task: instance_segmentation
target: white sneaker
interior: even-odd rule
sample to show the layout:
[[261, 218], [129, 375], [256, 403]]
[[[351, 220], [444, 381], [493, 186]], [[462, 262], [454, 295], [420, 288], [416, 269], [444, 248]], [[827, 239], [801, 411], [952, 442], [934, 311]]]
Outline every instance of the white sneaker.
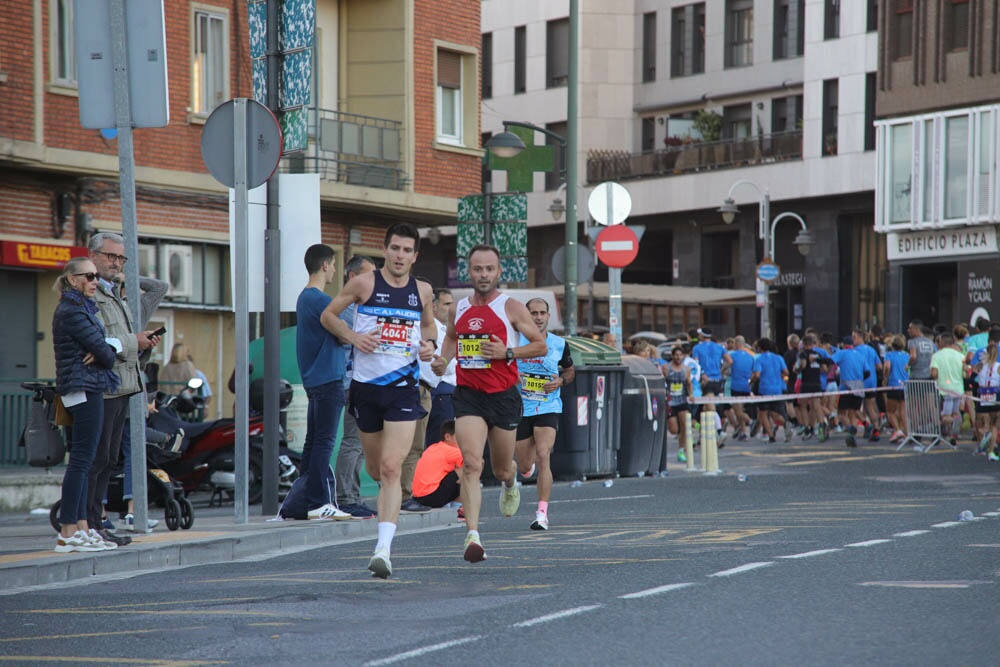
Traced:
[[308, 511], [307, 516], [309, 520], [333, 520], [342, 521], [355, 519], [352, 515], [342, 511], [332, 504], [329, 503], [316, 509]]
[[[124, 530], [135, 532], [134, 515], [130, 514], [126, 514], [123, 520]], [[155, 519], [147, 519], [147, 526], [148, 530], [153, 530], [159, 523], [159, 521]]]
[[82, 552], [95, 552], [105, 550], [102, 540], [100, 543], [93, 542], [88, 534], [79, 530], [69, 537], [65, 537], [59, 536], [54, 550], [59, 553]]
[[549, 525], [546, 512], [536, 511], [535, 521], [530, 526], [531, 530], [545, 531], [548, 530]]
[[392, 573], [392, 568], [388, 549], [383, 548], [375, 551], [369, 562], [368, 570], [372, 572], [372, 576], [384, 579], [389, 578]]
[[105, 539], [94, 529], [90, 529], [87, 534], [92, 543], [102, 545], [102, 550], [113, 550], [118, 548], [118, 544], [114, 542]]

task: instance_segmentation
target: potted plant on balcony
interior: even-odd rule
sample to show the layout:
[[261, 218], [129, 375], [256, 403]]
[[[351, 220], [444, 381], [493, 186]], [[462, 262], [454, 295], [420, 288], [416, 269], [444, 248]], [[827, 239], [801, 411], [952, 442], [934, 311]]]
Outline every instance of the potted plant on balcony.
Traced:
[[[701, 136], [703, 142], [711, 143], [717, 142], [721, 139], [723, 120], [722, 115], [715, 111], [702, 109], [694, 116], [693, 127]], [[701, 165], [706, 166], [711, 166], [725, 161], [725, 146], [714, 146], [702, 151]]]
[[836, 133], [829, 133], [824, 138], [824, 154], [832, 156], [838, 154], [838, 138]]

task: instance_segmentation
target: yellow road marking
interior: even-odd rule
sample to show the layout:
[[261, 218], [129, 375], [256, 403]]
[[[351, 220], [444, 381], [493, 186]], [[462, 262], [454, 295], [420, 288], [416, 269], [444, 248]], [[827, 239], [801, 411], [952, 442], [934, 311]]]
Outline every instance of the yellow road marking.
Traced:
[[[237, 602], [257, 601], [264, 599], [259, 597], [236, 597], [238, 598], [195, 599], [185, 599], [181, 600], [123, 604], [111, 605], [104, 605], [96, 607], [83, 608], [79, 608], [78, 611], [99, 610], [124, 609], [133, 610], [138, 607], [181, 605], [202, 604], [211, 604]], [[59, 610], [30, 610], [38, 612], [53, 611]]]
[[859, 456], [842, 456], [838, 458], [815, 461], [800, 461], [784, 462], [779, 465], [786, 466], [803, 466], [824, 464], [834, 462], [853, 462], [868, 461], [874, 459], [885, 459], [898, 458], [911, 455], [907, 453], [893, 453], [887, 454], [857, 457]]
[[740, 541], [759, 535], [777, 532], [781, 529], [775, 528], [766, 528], [764, 529], [720, 530], [716, 530], [698, 534], [683, 537], [676, 540], [677, 543], [690, 544], [701, 544], [724, 543]]
[[174, 660], [131, 658], [122, 657], [118, 658], [105, 655], [98, 657], [72, 656], [18, 656], [3, 656], [4, 663], [21, 662], [59, 662], [77, 664], [84, 663], [150, 665], [156, 667], [193, 667], [209, 665], [231, 664], [227, 661], [196, 661]]
[[7, 643], [24, 641], [47, 640], [55, 640], [111, 636], [122, 635], [145, 634], [163, 632], [168, 632], [172, 633], [182, 631], [206, 629], [209, 626], [190, 626], [188, 627], [169, 627], [146, 629], [142, 629], [115, 631], [105, 631], [93, 633], [84, 633], [53, 635], [22, 637], [0, 638], [0, 643]]

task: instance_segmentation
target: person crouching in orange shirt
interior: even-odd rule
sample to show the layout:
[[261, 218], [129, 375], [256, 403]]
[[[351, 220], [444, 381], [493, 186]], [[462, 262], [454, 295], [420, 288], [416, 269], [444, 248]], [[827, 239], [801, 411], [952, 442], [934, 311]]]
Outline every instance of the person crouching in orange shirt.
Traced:
[[[412, 484], [412, 497], [423, 505], [434, 508], [440, 508], [457, 499], [460, 494], [460, 475], [463, 464], [463, 458], [455, 436], [455, 420], [448, 420], [443, 423], [441, 429], [441, 441], [429, 445], [422, 454], [416, 466]], [[461, 519], [461, 508], [459, 512]]]

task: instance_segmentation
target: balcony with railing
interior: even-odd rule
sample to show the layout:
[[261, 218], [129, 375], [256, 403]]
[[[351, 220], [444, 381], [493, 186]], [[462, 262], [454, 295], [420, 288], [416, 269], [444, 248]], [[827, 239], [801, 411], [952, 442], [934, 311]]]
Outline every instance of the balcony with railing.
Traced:
[[603, 182], [666, 177], [674, 175], [688, 174], [713, 169], [728, 169], [767, 164], [788, 160], [802, 159], [802, 131], [793, 131], [736, 139], [729, 139], [711, 142], [697, 141], [669, 147], [665, 149], [640, 153], [611, 150], [593, 150], [588, 152], [587, 163], [587, 183], [594, 184]]
[[409, 180], [403, 170], [401, 154], [402, 125], [399, 121], [316, 108], [309, 108], [309, 144], [303, 154], [286, 159], [282, 166], [283, 171], [294, 173], [318, 173], [323, 180], [368, 187], [396, 190], [404, 189]]

